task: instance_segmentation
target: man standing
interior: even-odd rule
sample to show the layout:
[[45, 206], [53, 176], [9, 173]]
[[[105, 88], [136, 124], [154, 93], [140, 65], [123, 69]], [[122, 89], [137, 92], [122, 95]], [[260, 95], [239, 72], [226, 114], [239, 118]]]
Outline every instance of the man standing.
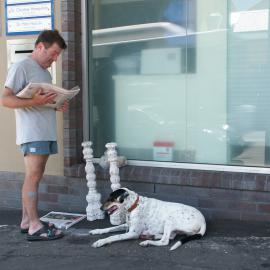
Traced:
[[[20, 147], [24, 155], [25, 177], [22, 189], [22, 209], [21, 232], [27, 233], [27, 240], [31, 241], [38, 240], [48, 240], [57, 239], [63, 236], [63, 232], [55, 228], [52, 224], [42, 223], [38, 216], [38, 190], [39, 184], [42, 178], [49, 155], [57, 153], [56, 114], [55, 109], [43, 105], [53, 102], [56, 95], [52, 92], [44, 93], [41, 90], [30, 99], [24, 99], [16, 97], [16, 94], [24, 88], [29, 82], [40, 83], [52, 83], [52, 79], [48, 69], [66, 47], [66, 43], [57, 30], [46, 30], [40, 33], [35, 43], [35, 47], [31, 55], [25, 59], [14, 64], [10, 69], [7, 76], [0, 104], [6, 107], [15, 109], [16, 123], [16, 142]], [[58, 111], [65, 111], [67, 108], [67, 103], [65, 103]]]

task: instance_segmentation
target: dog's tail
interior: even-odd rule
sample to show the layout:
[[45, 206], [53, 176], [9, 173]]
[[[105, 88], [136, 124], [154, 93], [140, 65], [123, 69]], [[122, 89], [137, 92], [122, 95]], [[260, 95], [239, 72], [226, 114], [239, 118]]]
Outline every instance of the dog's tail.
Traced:
[[204, 223], [201, 227], [199, 232], [196, 234], [184, 237], [184, 238], [179, 241], [176, 242], [170, 249], [171, 251], [176, 249], [180, 246], [192, 240], [196, 240], [202, 238], [202, 237], [205, 233], [206, 229], [206, 224]]
[[176, 242], [170, 249], [171, 251], [174, 250], [180, 246], [192, 240], [196, 240], [202, 238], [202, 235], [200, 234], [195, 234], [193, 235], [184, 237], [184, 238], [179, 241]]

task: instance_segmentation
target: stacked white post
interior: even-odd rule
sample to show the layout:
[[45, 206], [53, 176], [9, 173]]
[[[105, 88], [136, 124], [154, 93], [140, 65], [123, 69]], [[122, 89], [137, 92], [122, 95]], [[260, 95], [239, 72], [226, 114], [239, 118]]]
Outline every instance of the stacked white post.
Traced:
[[[107, 149], [108, 160], [110, 164], [110, 168], [109, 170], [110, 174], [111, 188], [113, 191], [120, 188], [120, 178], [119, 174], [118, 161], [116, 148], [117, 144], [113, 142], [109, 143], [108, 143], [105, 145]], [[123, 215], [119, 212], [116, 213], [111, 215], [110, 216], [110, 221], [112, 225], [119, 225], [125, 223], [125, 216]]]
[[99, 219], [104, 219], [104, 212], [100, 209], [101, 205], [101, 197], [100, 193], [97, 192], [96, 187], [96, 180], [95, 169], [93, 163], [93, 157], [92, 142], [88, 141], [82, 143], [84, 159], [86, 160], [86, 165], [85, 169], [86, 173], [87, 185], [89, 189], [89, 191], [86, 197], [86, 199], [88, 203], [86, 210], [87, 216], [87, 220], [91, 221]]
[[118, 161], [116, 148], [117, 144], [112, 142], [110, 143], [108, 143], [105, 145], [107, 149], [108, 160], [110, 165], [110, 170], [109, 168], [110, 174], [111, 188], [113, 191], [121, 187], [120, 185], [120, 181], [119, 170], [117, 163]]

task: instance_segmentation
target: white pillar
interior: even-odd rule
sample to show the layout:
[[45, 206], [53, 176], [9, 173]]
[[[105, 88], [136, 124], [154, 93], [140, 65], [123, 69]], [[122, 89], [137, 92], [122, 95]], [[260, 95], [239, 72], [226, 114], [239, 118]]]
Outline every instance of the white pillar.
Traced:
[[[116, 148], [117, 144], [113, 142], [106, 144], [108, 159], [108, 160], [110, 164], [110, 170], [109, 168], [110, 174], [111, 188], [114, 192], [117, 189], [121, 188], [120, 181], [119, 171], [118, 164], [118, 160]], [[125, 214], [120, 212], [117, 212], [110, 215], [110, 221], [112, 225], [118, 225], [122, 224], [126, 222], [125, 218]]]
[[117, 153], [116, 148], [117, 144], [113, 142], [106, 144], [108, 159], [108, 160], [110, 164], [110, 170], [109, 168], [110, 174], [111, 188], [113, 191], [120, 188], [120, 182], [119, 169], [117, 165], [117, 161], [118, 161], [117, 157]]
[[95, 169], [93, 163], [93, 157], [92, 142], [88, 141], [82, 143], [84, 159], [86, 160], [86, 164], [85, 169], [86, 173], [87, 185], [89, 189], [86, 199], [88, 204], [86, 210], [87, 216], [87, 220], [91, 221], [99, 219], [104, 219], [104, 212], [100, 209], [101, 205], [101, 195], [97, 192], [96, 187], [96, 180]]

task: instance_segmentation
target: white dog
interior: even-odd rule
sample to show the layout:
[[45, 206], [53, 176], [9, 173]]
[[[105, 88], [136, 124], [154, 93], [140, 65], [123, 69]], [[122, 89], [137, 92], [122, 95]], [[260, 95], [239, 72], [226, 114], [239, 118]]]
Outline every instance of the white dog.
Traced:
[[126, 223], [118, 226], [102, 229], [96, 229], [89, 232], [91, 234], [102, 234], [126, 230], [126, 233], [114, 235], [97, 241], [91, 246], [98, 247], [118, 241], [141, 238], [148, 239], [160, 239], [158, 240], [147, 240], [140, 243], [141, 246], [153, 245], [156, 246], [163, 246], [169, 244], [169, 240], [174, 238], [178, 234], [184, 234], [186, 237], [175, 243], [170, 250], [173, 250], [188, 241], [201, 238], [205, 234], [206, 228], [206, 224], [204, 216], [196, 208], [182, 204], [162, 201], [152, 198], [143, 197], [132, 191], [126, 188], [121, 188], [109, 194], [111, 195], [106, 202], [102, 205], [102, 209], [108, 212], [109, 215], [126, 212]]

